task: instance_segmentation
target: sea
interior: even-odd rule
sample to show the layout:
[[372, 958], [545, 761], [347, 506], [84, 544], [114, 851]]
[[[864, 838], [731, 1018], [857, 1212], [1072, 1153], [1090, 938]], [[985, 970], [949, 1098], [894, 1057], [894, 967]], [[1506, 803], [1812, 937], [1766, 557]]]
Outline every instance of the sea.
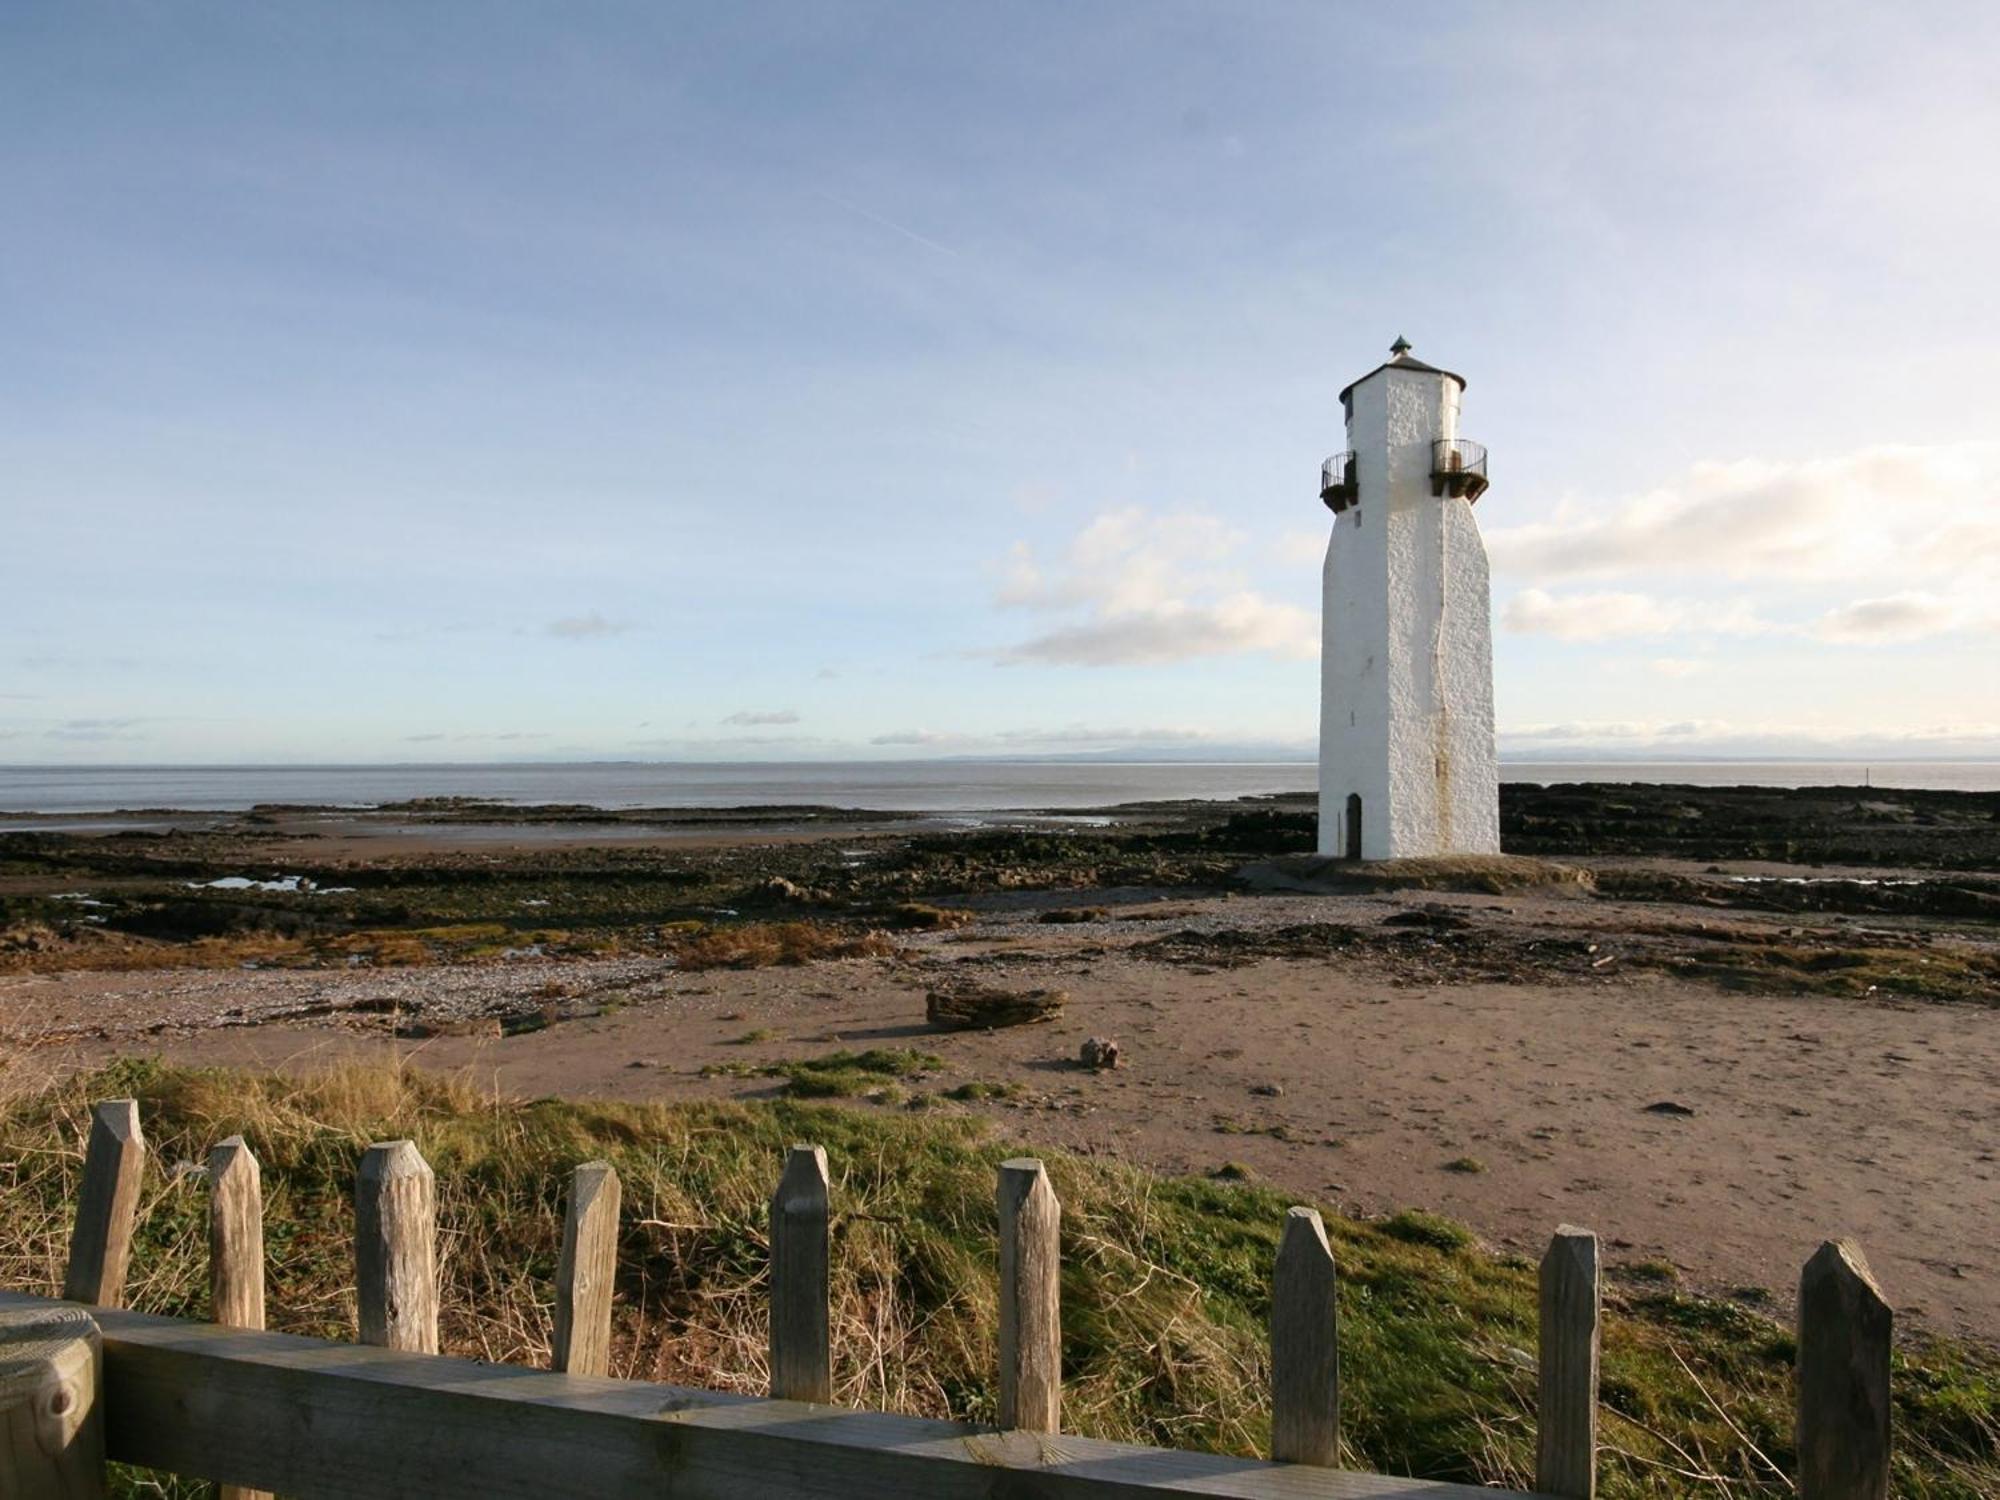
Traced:
[[[0, 766], [0, 813], [83, 813], [160, 809], [225, 812], [268, 803], [363, 808], [421, 797], [461, 796], [514, 804], [579, 804], [608, 809], [814, 805], [898, 812], [960, 812], [1085, 809], [1139, 801], [1220, 800], [1311, 791], [1316, 768], [1308, 762], [1236, 763], [956, 760], [864, 762], [651, 763], [52, 767]], [[1533, 782], [1620, 782], [1784, 786], [1832, 785], [2000, 791], [2000, 762], [1684, 761], [1502, 761], [1502, 780]]]

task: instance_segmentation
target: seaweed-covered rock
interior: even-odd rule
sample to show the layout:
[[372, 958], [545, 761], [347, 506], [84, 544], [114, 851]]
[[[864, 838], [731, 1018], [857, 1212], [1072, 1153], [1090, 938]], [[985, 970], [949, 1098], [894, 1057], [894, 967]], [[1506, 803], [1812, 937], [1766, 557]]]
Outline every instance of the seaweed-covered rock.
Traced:
[[1061, 989], [1018, 991], [971, 983], [960, 983], [928, 992], [925, 1012], [931, 1024], [948, 1029], [992, 1029], [1050, 1020], [1059, 1013], [1069, 996]]
[[1079, 1058], [1084, 1067], [1097, 1071], [1116, 1069], [1120, 1063], [1120, 1047], [1116, 1039], [1092, 1036], [1083, 1042], [1080, 1049]]

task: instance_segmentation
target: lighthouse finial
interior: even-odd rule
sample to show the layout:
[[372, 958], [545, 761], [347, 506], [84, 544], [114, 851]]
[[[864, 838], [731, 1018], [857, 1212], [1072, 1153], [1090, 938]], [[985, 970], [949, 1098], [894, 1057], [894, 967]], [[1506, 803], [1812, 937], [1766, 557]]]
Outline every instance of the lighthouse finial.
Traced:
[[1392, 356], [1399, 357], [1411, 351], [1413, 347], [1405, 337], [1399, 335], [1391, 347]]

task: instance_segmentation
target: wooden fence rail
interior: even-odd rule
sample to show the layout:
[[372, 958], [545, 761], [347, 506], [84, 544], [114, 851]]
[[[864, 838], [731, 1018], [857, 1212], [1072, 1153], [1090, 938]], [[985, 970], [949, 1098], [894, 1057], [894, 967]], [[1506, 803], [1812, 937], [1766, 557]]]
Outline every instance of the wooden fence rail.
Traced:
[[[210, 1154], [212, 1325], [121, 1310], [144, 1149], [135, 1103], [101, 1104], [94, 1115], [63, 1302], [0, 1291], [0, 1497], [96, 1500], [106, 1457], [218, 1483], [230, 1500], [280, 1493], [303, 1500], [654, 1495], [737, 1497], [1138, 1497], [1171, 1492], [1294, 1500], [1464, 1500], [1496, 1490], [1341, 1470], [1336, 1261], [1317, 1212], [1291, 1209], [1274, 1266], [1271, 1348], [1274, 1463], [1102, 1442], [1061, 1434], [1060, 1203], [1040, 1161], [1012, 1159], [998, 1169], [1001, 1430], [830, 1407], [830, 1182], [824, 1151], [792, 1147], [771, 1200], [771, 1399], [607, 1379], [620, 1185], [608, 1163], [583, 1164], [570, 1181], [557, 1285], [553, 1373], [439, 1357], [434, 1175], [411, 1141], [379, 1143], [363, 1153], [355, 1179], [358, 1345], [265, 1333], [261, 1197], [256, 1159], [239, 1137]], [[1888, 1485], [1890, 1312], [1856, 1246], [1829, 1242], [1806, 1265], [1799, 1296], [1800, 1500], [1885, 1500]], [[1541, 1264], [1537, 1495], [1594, 1496], [1601, 1275], [1596, 1236], [1563, 1226]]]

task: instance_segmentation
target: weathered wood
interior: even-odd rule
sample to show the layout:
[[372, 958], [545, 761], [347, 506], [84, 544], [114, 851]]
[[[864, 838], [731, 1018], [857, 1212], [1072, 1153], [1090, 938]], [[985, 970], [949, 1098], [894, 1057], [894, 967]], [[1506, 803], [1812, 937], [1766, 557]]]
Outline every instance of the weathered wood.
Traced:
[[363, 1343], [412, 1352], [435, 1353], [438, 1347], [438, 1301], [435, 1264], [435, 1200], [433, 1172], [411, 1141], [402, 1140], [370, 1145], [361, 1162], [356, 1185], [356, 1249], [359, 1337]]
[[789, 1400], [822, 1403], [832, 1401], [829, 1296], [829, 1180], [825, 1152], [816, 1145], [793, 1145], [770, 1207], [771, 1275], [770, 1322], [770, 1389], [773, 1396]]
[[928, 1022], [945, 1029], [988, 1029], [1026, 1024], [1053, 1019], [1068, 999], [1066, 991], [1044, 989], [1017, 991], [963, 981], [927, 993], [926, 1012]]
[[101, 1102], [94, 1107], [63, 1293], [68, 1300], [109, 1307], [122, 1306], [143, 1170], [144, 1146], [137, 1102], [131, 1098]]
[[1825, 1242], [1803, 1268], [1798, 1301], [1798, 1399], [1799, 1500], [1887, 1500], [1890, 1468], [1890, 1367], [1893, 1315], [1856, 1243], [1843, 1239]]
[[230, 1136], [211, 1150], [206, 1168], [210, 1187], [209, 1239], [212, 1320], [226, 1326], [260, 1329], [265, 1326], [265, 1285], [260, 1167], [241, 1136]]
[[557, 1276], [552, 1368], [560, 1372], [601, 1376], [609, 1372], [612, 1303], [616, 1272], [621, 1185], [617, 1173], [608, 1162], [594, 1161], [579, 1165], [572, 1174]]
[[1599, 1248], [1594, 1232], [1565, 1225], [1557, 1229], [1540, 1265], [1540, 1290], [1537, 1491], [1574, 1500], [1592, 1500], [1595, 1494], [1601, 1291]]
[[1002, 1428], [1055, 1434], [1060, 1428], [1060, 1205], [1040, 1160], [1020, 1158], [1001, 1163], [998, 1184], [1000, 1293], [1000, 1343], [999, 1418]]
[[[206, 1168], [210, 1187], [209, 1233], [212, 1321], [225, 1326], [256, 1329], [265, 1327], [265, 1288], [260, 1165], [241, 1136], [230, 1136], [211, 1150]], [[218, 1487], [215, 1500], [270, 1500], [269, 1492], [225, 1484]]]
[[[1494, 1500], [1495, 1490], [1031, 1433], [1001, 1433], [960, 1424], [456, 1360], [111, 1311], [101, 1316], [110, 1457], [196, 1477], [254, 1484], [298, 1500], [377, 1500], [397, 1496], [442, 1500], [546, 1500], [549, 1495], [590, 1495], [595, 1500], [652, 1500], [670, 1490], [676, 1500], [990, 1500], [999, 1495], [1034, 1495], [1040, 1500], [1143, 1500], [1169, 1493], [1274, 1500]], [[0, 1292], [0, 1307], [48, 1303]]]
[[1289, 1209], [1276, 1260], [1271, 1327], [1272, 1379], [1272, 1454], [1275, 1461], [1332, 1467], [1338, 1465], [1340, 1436], [1336, 1266], [1320, 1215], [1308, 1207]]
[[91, 1316], [82, 1309], [38, 1300], [31, 1305], [0, 1305], [0, 1496], [10, 1500], [99, 1500], [106, 1494], [99, 1335]]

